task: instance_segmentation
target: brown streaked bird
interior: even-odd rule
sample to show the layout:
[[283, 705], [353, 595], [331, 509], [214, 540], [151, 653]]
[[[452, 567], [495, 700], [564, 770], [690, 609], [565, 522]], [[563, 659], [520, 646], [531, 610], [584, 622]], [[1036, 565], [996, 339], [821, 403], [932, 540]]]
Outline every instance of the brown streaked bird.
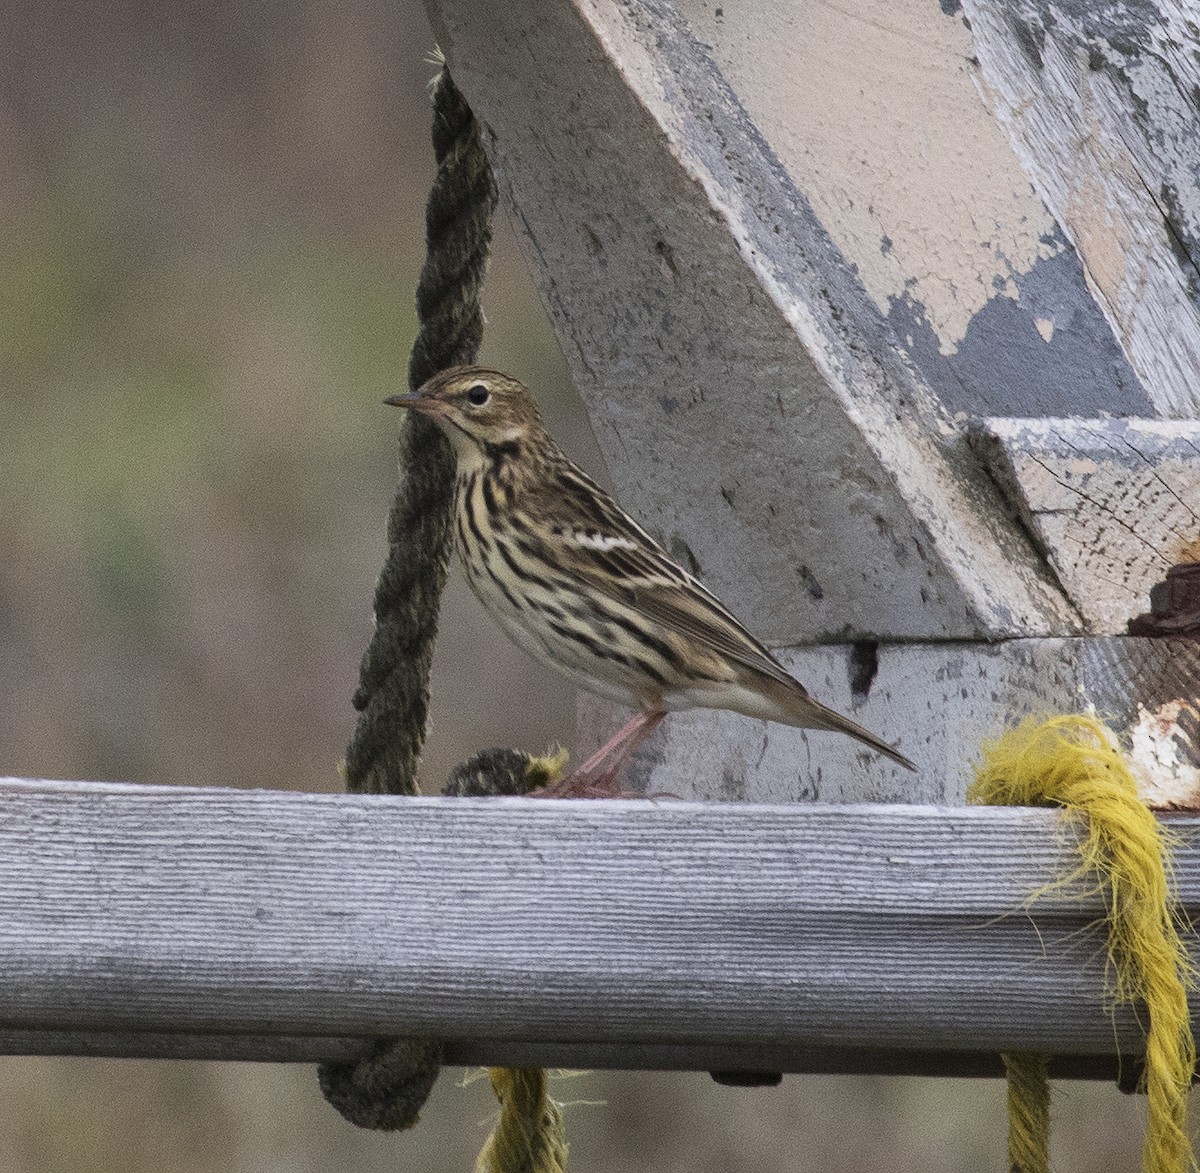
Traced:
[[637, 710], [631, 720], [554, 791], [563, 795], [609, 793], [620, 767], [669, 711], [700, 707], [728, 710], [797, 727], [845, 733], [912, 770], [913, 764], [886, 742], [813, 698], [701, 583], [680, 566], [606, 492], [570, 461], [545, 429], [532, 394], [520, 381], [480, 366], [444, 370], [415, 392], [388, 397], [384, 402], [421, 412], [439, 424], [454, 448], [456, 464], [455, 541], [471, 588], [507, 634], [535, 659], [561, 670], [579, 686]]

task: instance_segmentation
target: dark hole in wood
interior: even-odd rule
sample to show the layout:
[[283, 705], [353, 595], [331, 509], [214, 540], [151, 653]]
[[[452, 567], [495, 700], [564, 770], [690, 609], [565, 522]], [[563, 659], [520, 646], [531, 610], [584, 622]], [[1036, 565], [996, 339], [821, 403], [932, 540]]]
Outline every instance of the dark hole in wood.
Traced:
[[710, 1073], [711, 1077], [715, 1082], [724, 1086], [744, 1088], [753, 1087], [771, 1087], [778, 1086], [782, 1081], [783, 1073], [763, 1073], [715, 1071]]
[[850, 647], [849, 680], [853, 700], [856, 705], [866, 701], [878, 671], [878, 641], [855, 641]]

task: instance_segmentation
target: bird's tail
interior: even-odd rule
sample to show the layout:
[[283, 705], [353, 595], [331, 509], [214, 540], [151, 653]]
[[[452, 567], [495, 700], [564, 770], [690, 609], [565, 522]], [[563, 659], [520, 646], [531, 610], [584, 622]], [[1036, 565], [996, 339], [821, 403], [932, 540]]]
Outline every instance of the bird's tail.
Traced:
[[857, 723], [818, 702], [812, 702], [819, 709], [819, 716], [823, 723], [821, 727], [846, 734], [869, 746], [907, 769], [915, 772], [917, 768], [913, 762], [888, 743]]
[[800, 727], [822, 729], [839, 732], [854, 738], [910, 770], [916, 771], [916, 765], [887, 742], [855, 722], [811, 697], [803, 687], [796, 683], [793, 689], [772, 681], [769, 694], [776, 707], [782, 711], [773, 718]]

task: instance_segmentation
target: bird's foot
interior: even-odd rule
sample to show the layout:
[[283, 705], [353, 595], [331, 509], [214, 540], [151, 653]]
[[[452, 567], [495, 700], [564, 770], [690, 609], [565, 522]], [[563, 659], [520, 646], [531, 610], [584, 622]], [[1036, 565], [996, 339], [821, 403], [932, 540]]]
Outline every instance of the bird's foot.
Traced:
[[636, 714], [607, 742], [566, 778], [549, 784], [530, 792], [531, 796], [559, 798], [598, 798], [643, 799], [647, 797], [646, 793], [619, 789], [616, 780], [626, 762], [661, 721], [666, 712], [654, 709], [642, 711]]
[[595, 774], [578, 771], [565, 778], [532, 791], [529, 796], [543, 798], [624, 799], [641, 799], [647, 797], [644, 793], [622, 789], [616, 785], [616, 773], [612, 771]]

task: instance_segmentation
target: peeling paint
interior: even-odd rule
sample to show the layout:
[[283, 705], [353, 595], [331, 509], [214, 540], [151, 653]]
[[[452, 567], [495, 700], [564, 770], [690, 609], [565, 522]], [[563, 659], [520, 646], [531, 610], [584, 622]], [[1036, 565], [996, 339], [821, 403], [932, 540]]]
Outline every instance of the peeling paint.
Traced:
[[[1122, 287], [1127, 279], [1127, 259], [1134, 243], [1125, 227], [1110, 205], [1106, 183], [1097, 175], [1084, 175], [1078, 185], [1068, 190], [1064, 207], [1066, 220], [1073, 227], [1081, 255], [1085, 258], [1087, 276], [1107, 302], [1114, 303], [1120, 299]], [[1126, 159], [1117, 153], [1098, 149], [1098, 165], [1107, 174], [1114, 176], [1120, 174], [1124, 183], [1136, 182]], [[1099, 126], [1093, 122], [1087, 133], [1091, 141], [1103, 143]]]
[[[1196, 132], [1196, 108], [1200, 82], [1195, 0], [1159, 0], [1155, 3], [1099, 4], [1072, 0], [964, 0], [980, 65], [979, 89], [1005, 129], [1026, 173], [1082, 258], [1090, 288], [1150, 398], [1154, 414], [1177, 418], [1200, 417], [1200, 196], [1200, 137]], [[1021, 27], [1039, 42], [1038, 63], [1029, 60]]]
[[1180, 743], [1179, 729], [1196, 723], [1196, 706], [1182, 700], [1173, 700], [1151, 709], [1139, 704], [1137, 722], [1130, 731], [1130, 766], [1135, 775], [1141, 797], [1151, 807], [1175, 809], [1200, 807], [1200, 771]]
[[1032, 190], [1006, 138], [979, 97], [971, 76], [972, 40], [954, 6], [929, 0], [901, 0], [884, 7], [870, 0], [798, 5], [756, 0], [731, 8], [720, 22], [700, 0], [684, 0], [681, 5], [759, 127], [883, 312], [905, 296], [920, 305], [942, 356], [953, 355], [981, 309], [997, 297], [1018, 297], [1017, 277], [1062, 249], [1054, 222]]
[[891, 302], [889, 316], [896, 336], [951, 412], [973, 416], [1061, 416], [1079, 414], [1152, 415], [1151, 405], [1102, 313], [1089, 296], [1082, 268], [1073, 249], [1068, 246], [1054, 256], [1038, 261], [1028, 273], [1016, 279], [1017, 297], [996, 297], [977, 313], [953, 356], [943, 356], [923, 308], [907, 294]]

